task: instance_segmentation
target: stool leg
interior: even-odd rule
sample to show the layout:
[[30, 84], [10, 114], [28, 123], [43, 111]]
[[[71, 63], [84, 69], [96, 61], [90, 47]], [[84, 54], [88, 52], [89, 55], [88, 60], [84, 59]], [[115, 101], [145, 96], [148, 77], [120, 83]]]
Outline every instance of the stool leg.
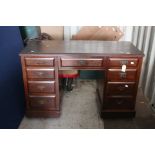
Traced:
[[63, 78], [63, 83], [62, 81], [63, 85], [63, 90], [67, 90], [67, 78]]
[[73, 90], [73, 85], [72, 87], [73, 79], [74, 78], [68, 78], [67, 83], [67, 91], [69, 91]]

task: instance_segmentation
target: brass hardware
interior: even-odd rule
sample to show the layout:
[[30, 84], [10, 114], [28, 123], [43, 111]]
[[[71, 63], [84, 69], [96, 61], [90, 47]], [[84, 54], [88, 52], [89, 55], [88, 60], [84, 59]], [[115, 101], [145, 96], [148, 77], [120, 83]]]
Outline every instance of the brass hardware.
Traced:
[[39, 65], [44, 65], [45, 63], [40, 61], [36, 63]]
[[44, 103], [45, 102], [41, 100], [40, 99], [39, 104], [43, 105]]
[[120, 63], [122, 65], [127, 65], [128, 64], [128, 60], [121, 60]]
[[43, 75], [43, 72], [39, 72], [39, 75]]
[[126, 77], [126, 73], [124, 72], [120, 72], [120, 77], [121, 79], [125, 79]]
[[38, 89], [42, 90], [46, 87], [43, 86], [38, 86]]
[[126, 88], [128, 88], [128, 85], [123, 85], [125, 86], [120, 86], [117, 88], [121, 91], [122, 91]]
[[119, 105], [123, 103], [123, 100], [121, 100], [116, 103]]
[[117, 88], [120, 90], [121, 91], [125, 90], [124, 89], [124, 87], [121, 86]]
[[80, 65], [86, 65], [86, 61], [84, 60], [79, 60]]

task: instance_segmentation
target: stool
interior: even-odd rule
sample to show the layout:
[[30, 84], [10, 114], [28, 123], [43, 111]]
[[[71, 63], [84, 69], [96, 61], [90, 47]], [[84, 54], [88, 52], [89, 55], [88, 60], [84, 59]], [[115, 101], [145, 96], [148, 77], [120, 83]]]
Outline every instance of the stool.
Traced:
[[59, 78], [63, 78], [63, 82], [62, 80], [63, 84], [63, 88], [64, 90], [71, 91], [73, 88], [72, 83], [73, 85], [73, 79], [78, 77], [79, 75], [78, 70], [61, 70], [59, 73]]

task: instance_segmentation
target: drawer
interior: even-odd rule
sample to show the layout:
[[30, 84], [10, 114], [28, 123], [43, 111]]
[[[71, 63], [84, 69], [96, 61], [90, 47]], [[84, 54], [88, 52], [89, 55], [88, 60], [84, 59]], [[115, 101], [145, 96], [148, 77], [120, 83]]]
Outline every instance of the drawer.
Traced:
[[55, 81], [28, 81], [28, 87], [29, 93], [55, 93]]
[[118, 109], [120, 110], [125, 109], [133, 109], [134, 107], [134, 102], [133, 97], [108, 97], [106, 101], [106, 102], [103, 107], [107, 109], [119, 110]]
[[135, 69], [127, 69], [126, 72], [122, 72], [121, 69], [108, 69], [108, 81], [113, 82], [132, 82], [136, 81], [136, 76], [137, 70]]
[[109, 96], [122, 95], [130, 95], [134, 94], [135, 88], [135, 83], [108, 83], [107, 86], [107, 93]]
[[33, 79], [43, 78], [54, 79], [55, 77], [55, 70], [52, 68], [28, 68], [26, 69], [27, 71], [27, 77], [30, 79], [35, 78]]
[[54, 58], [25, 58], [25, 64], [28, 66], [54, 66]]
[[61, 59], [61, 66], [66, 67], [80, 67], [78, 66], [83, 67], [101, 67], [103, 62], [103, 59], [92, 58], [88, 59], [88, 58], [83, 59], [83, 58], [76, 59], [72, 58], [74, 59], [69, 59], [65, 58], [67, 59]]
[[35, 110], [39, 109], [37, 110], [51, 110], [56, 109], [56, 97], [55, 95], [45, 96], [35, 96], [31, 95], [33, 96], [29, 96], [29, 105], [32, 110], [34, 108]]
[[128, 67], [136, 67], [138, 63], [138, 58], [109, 58], [109, 62], [108, 63], [109, 67], [121, 67], [122, 65], [126, 65]]

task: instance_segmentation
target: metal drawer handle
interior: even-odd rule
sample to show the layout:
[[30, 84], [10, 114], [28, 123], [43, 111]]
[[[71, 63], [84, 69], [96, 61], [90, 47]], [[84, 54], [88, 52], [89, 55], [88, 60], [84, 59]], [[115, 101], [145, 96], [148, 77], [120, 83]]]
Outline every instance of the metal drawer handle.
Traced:
[[128, 85], [123, 85], [125, 86], [120, 86], [117, 88], [121, 91], [126, 90], [124, 89], [128, 88]]
[[126, 73], [125, 72], [121, 72], [120, 75], [120, 76], [121, 79], [125, 79], [126, 77]]
[[46, 87], [43, 86], [38, 86], [38, 89], [42, 90]]
[[127, 65], [128, 64], [128, 60], [121, 60], [120, 63], [122, 65]]
[[40, 75], [41, 75], [45, 74], [42, 72], [37, 73]]
[[117, 89], [121, 90], [119, 91], [123, 91], [125, 88], [121, 86]]
[[40, 99], [39, 104], [43, 105], [44, 103], [45, 102], [41, 100]]
[[38, 61], [35, 63], [40, 64], [46, 64], [46, 62], [44, 61]]
[[116, 103], [119, 105], [123, 104], [123, 100], [120, 100]]
[[79, 60], [80, 65], [86, 65], [86, 61], [84, 60]]

